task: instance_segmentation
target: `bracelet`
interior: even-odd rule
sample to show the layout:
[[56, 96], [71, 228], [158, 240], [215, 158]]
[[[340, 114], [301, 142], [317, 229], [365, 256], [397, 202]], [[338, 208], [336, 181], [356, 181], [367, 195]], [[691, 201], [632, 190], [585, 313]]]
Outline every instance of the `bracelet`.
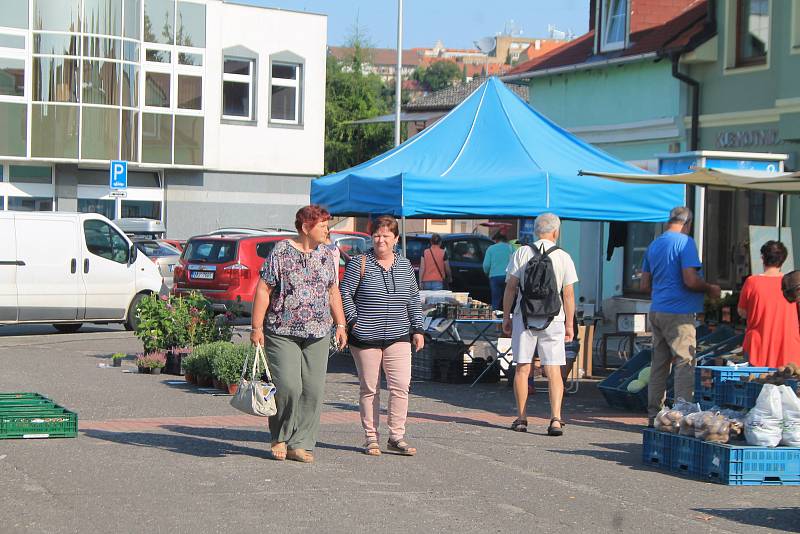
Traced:
[[342, 324], [337, 324], [336, 323], [335, 328], [340, 329], [346, 329], [347, 327], [346, 325]]
[[250, 331], [258, 331], [263, 330], [263, 328], [262, 326], [256, 327], [252, 327], [251, 325]]

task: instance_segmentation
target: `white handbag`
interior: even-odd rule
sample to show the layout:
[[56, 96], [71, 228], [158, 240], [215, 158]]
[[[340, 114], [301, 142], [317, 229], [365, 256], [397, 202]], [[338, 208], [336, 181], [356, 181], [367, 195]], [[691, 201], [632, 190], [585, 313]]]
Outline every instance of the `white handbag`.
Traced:
[[[247, 380], [246, 375], [248, 358], [245, 359], [237, 392], [231, 400], [231, 405], [235, 408], [250, 415], [268, 417], [276, 414], [277, 410], [274, 395], [275, 397], [276, 388], [272, 381], [267, 364], [263, 346], [257, 345], [254, 352], [254, 359], [250, 376], [252, 380]], [[261, 380], [261, 365], [267, 378], [266, 382]]]

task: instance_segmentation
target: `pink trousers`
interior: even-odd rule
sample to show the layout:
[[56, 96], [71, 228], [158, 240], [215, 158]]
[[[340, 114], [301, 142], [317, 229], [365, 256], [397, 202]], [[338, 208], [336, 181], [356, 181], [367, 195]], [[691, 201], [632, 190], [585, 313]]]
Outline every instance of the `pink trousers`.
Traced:
[[360, 383], [360, 416], [367, 440], [379, 440], [378, 428], [380, 421], [380, 375], [382, 366], [386, 378], [389, 394], [387, 407], [389, 436], [392, 440], [402, 439], [405, 434], [405, 425], [408, 409], [408, 394], [411, 377], [411, 344], [407, 342], [397, 342], [385, 348], [359, 348], [350, 346], [357, 367]]

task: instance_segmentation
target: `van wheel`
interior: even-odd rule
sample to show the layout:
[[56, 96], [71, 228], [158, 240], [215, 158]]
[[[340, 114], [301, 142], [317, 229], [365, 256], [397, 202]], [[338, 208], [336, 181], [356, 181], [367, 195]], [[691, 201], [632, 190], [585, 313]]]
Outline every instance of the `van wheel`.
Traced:
[[54, 328], [61, 333], [73, 333], [78, 331], [81, 327], [83, 323], [57, 323], [53, 324]]
[[133, 299], [129, 307], [127, 314], [127, 318], [124, 324], [125, 329], [129, 331], [134, 331], [138, 324], [137, 309], [139, 305], [142, 301], [146, 295], [141, 294], [137, 294]]

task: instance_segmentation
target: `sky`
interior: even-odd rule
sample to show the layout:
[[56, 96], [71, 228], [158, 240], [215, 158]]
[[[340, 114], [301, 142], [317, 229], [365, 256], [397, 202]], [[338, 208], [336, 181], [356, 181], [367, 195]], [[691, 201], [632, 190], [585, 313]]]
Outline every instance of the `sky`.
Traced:
[[[474, 48], [474, 42], [482, 37], [493, 36], [510, 26], [511, 20], [524, 37], [547, 37], [549, 23], [564, 31], [571, 30], [577, 37], [588, 30], [588, 0], [404, 0], [403, 48], [432, 47], [438, 39], [448, 48]], [[362, 30], [366, 30], [369, 41], [377, 47], [394, 48], [396, 44], [397, 0], [236, 0], [237, 2], [286, 9], [328, 14], [328, 45], [340, 45], [345, 42], [357, 20]]]

